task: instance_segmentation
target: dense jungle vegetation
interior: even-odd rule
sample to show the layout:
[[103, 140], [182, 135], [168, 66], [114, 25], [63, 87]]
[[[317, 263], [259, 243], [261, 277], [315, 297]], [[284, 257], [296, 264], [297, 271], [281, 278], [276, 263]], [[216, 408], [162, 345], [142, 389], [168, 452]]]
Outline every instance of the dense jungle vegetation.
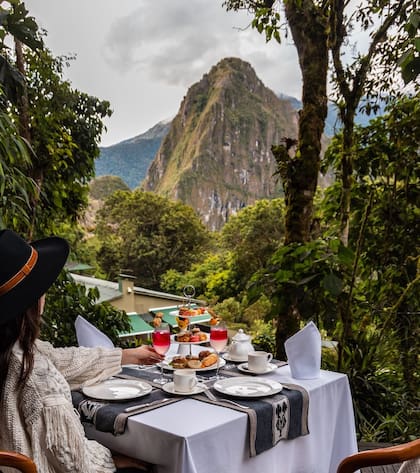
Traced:
[[[63, 69], [71, 58], [56, 58], [44, 46], [36, 24], [19, 0], [1, 1], [0, 76], [2, 87], [0, 110], [0, 225], [34, 239], [54, 232], [70, 240], [73, 258], [94, 265], [97, 275], [113, 278], [122, 267], [131, 268], [142, 286], [179, 293], [184, 284], [194, 284], [200, 297], [212, 304], [231, 327], [245, 327], [254, 335], [254, 343], [284, 357], [283, 341], [311, 318], [317, 323], [325, 338], [338, 341], [338, 350], [323, 350], [323, 367], [348, 373], [354, 398], [358, 432], [365, 440], [399, 441], [419, 436], [419, 384], [420, 296], [419, 285], [420, 183], [420, 96], [418, 90], [418, 12], [414, 11], [414, 2], [388, 2], [379, 9], [375, 2], [367, 2], [354, 18], [370, 29], [375, 14], [392, 30], [385, 42], [386, 28], [373, 31], [371, 48], [348, 65], [342, 64], [341, 46], [346, 43], [340, 2], [322, 2], [323, 10], [315, 1], [288, 2], [286, 14], [301, 59], [306, 59], [311, 42], [317, 45], [321, 70], [302, 70], [304, 95], [299, 137], [290, 148], [287, 141], [273, 147], [286, 198], [260, 201], [236, 214], [219, 233], [209, 233], [191, 208], [148, 193], [121, 189], [111, 194], [98, 215], [94, 236], [88, 240], [78, 220], [87, 205], [88, 185], [94, 174], [94, 164], [103, 127], [103, 118], [111, 113], [109, 103], [76, 90], [63, 77]], [[115, 339], [118, 330], [127, 328], [126, 315], [106, 304], [96, 305], [97, 293], [79, 288], [64, 273], [50, 293], [43, 336], [62, 345], [74, 343], [73, 326], [74, 314], [84, 314]], [[328, 57], [332, 57], [336, 102], [344, 125], [321, 161], [320, 142], [326, 112]], [[255, 14], [253, 26], [260, 32], [279, 40], [280, 15], [273, 2], [241, 2], [226, 2], [229, 9], [248, 8]], [[386, 113], [363, 128], [354, 127], [354, 115], [363, 97], [375, 97], [375, 89], [390, 98]], [[326, 189], [316, 189], [318, 172], [333, 168], [337, 177], [333, 185]], [[400, 71], [410, 88], [403, 94], [397, 94]], [[375, 67], [377, 63], [388, 66], [379, 75]], [[307, 16], [298, 14], [309, 11], [312, 24], [305, 23]], [[302, 30], [312, 31], [313, 35], [301, 38]], [[334, 28], [326, 28], [327, 21], [333, 21]]]

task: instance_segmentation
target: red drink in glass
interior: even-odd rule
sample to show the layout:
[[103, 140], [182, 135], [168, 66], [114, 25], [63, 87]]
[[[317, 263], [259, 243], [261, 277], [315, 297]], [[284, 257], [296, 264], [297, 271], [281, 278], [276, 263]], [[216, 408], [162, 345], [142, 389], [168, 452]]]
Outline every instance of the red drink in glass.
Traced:
[[212, 327], [210, 331], [210, 343], [211, 345], [218, 353], [223, 350], [227, 343], [228, 337], [227, 327]]
[[152, 336], [153, 346], [157, 353], [164, 355], [168, 350], [170, 346], [170, 332], [166, 330], [167, 331], [163, 330], [161, 331], [157, 330], [153, 332]]

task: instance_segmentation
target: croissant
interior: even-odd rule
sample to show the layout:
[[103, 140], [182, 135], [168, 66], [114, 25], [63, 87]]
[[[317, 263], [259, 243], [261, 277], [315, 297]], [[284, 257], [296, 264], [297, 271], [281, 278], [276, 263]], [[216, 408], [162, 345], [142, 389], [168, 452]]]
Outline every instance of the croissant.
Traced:
[[211, 353], [211, 354], [204, 358], [201, 363], [201, 367], [203, 368], [208, 367], [216, 363], [218, 359], [218, 358], [217, 354], [213, 353]]

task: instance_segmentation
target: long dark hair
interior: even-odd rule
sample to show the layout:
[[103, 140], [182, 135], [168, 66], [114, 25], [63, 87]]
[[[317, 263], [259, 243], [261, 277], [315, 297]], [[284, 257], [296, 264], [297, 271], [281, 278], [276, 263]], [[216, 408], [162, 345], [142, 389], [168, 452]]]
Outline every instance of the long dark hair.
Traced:
[[34, 305], [29, 308], [22, 314], [3, 326], [0, 326], [1, 335], [0, 340], [0, 400], [4, 399], [3, 398], [6, 380], [8, 372], [12, 350], [16, 342], [18, 342], [23, 352], [23, 357], [19, 380], [20, 383], [25, 383], [33, 368], [34, 362], [34, 344], [39, 335], [41, 318], [40, 299]]

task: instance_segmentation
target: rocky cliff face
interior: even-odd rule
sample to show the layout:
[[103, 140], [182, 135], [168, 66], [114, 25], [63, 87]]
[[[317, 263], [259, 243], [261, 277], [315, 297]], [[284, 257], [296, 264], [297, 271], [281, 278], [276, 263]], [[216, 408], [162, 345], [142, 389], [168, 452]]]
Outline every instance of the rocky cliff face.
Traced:
[[272, 198], [279, 195], [281, 188], [273, 176], [276, 167], [270, 146], [278, 143], [283, 136], [297, 138], [297, 115], [289, 100], [279, 98], [259, 80], [250, 64], [234, 57], [222, 60], [189, 89], [171, 126], [148, 170], [142, 185], [143, 189], [153, 191], [173, 199], [178, 199], [196, 209], [206, 225], [213, 230], [220, 229], [232, 214], [261, 198]]

